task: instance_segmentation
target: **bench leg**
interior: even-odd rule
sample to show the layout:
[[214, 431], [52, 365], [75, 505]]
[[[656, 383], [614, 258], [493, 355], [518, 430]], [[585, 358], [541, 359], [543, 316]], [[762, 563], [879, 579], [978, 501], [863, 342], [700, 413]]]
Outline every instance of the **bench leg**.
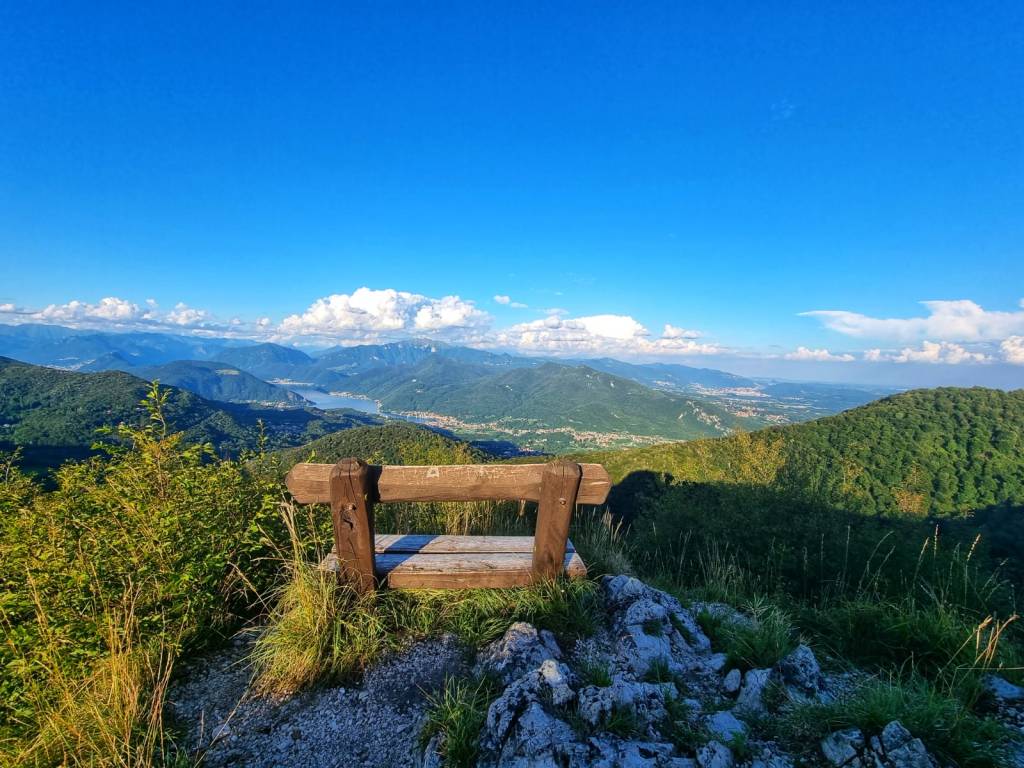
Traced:
[[373, 513], [373, 498], [368, 465], [364, 461], [349, 458], [339, 461], [330, 473], [330, 492], [336, 555], [338, 559], [340, 576], [361, 592], [373, 591], [376, 585], [375, 568], [375, 539]]
[[532, 574], [534, 582], [557, 578], [563, 571], [571, 517], [574, 510], [583, 471], [579, 464], [568, 460], [555, 460], [545, 467], [542, 478], [532, 561]]

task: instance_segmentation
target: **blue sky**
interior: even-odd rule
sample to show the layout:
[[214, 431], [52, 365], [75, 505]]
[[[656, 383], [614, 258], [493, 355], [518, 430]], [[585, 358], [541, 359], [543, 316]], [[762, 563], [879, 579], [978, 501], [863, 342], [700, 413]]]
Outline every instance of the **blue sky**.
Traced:
[[1024, 56], [1021, 3], [704, 4], [470, 4], [219, 5], [201, 9], [173, 5], [7, 4], [0, 10], [0, 109], [0, 322], [37, 321], [112, 328], [149, 327], [315, 343], [368, 341], [426, 335], [537, 354], [640, 356], [779, 376], [900, 383], [989, 383], [1024, 387]]

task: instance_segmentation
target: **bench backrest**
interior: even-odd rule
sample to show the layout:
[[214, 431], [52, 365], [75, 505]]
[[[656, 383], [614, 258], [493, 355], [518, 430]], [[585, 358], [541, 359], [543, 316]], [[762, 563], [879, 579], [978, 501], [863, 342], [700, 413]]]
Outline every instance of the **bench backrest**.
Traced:
[[335, 464], [299, 463], [287, 475], [286, 484], [295, 501], [302, 503], [329, 503], [332, 508], [336, 552], [344, 574], [362, 590], [372, 589], [375, 581], [373, 505], [378, 502], [520, 500], [538, 502], [538, 513], [533, 554], [533, 573], [535, 580], [553, 578], [562, 571], [571, 516], [576, 504], [598, 505], [604, 503], [610, 488], [609, 476], [600, 464], [579, 464], [564, 459], [544, 464], [504, 464], [417, 466], [375, 466], [356, 459], [344, 459]]

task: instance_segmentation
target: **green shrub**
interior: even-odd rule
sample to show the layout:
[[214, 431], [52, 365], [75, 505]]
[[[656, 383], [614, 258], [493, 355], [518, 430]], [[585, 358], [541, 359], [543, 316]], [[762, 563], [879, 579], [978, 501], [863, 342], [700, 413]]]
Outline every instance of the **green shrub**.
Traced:
[[233, 628], [238, 615], [249, 611], [256, 589], [265, 589], [274, 580], [276, 567], [267, 559], [282, 538], [277, 511], [280, 486], [260, 473], [258, 455], [245, 463], [215, 460], [204, 446], [185, 446], [180, 435], [171, 432], [164, 417], [165, 393], [154, 387], [145, 401], [151, 420], [141, 429], [122, 427], [111, 433], [117, 442], [107, 445], [108, 457], [63, 466], [55, 475], [56, 489], [42, 493], [6, 464], [0, 492], [0, 628], [0, 667], [8, 671], [0, 680], [0, 740], [30, 738], [41, 729], [41, 702], [29, 696], [57, 672], [67, 680], [84, 680], [111, 655], [108, 626], [110, 616], [132, 616], [133, 647], [149, 648], [153, 642], [167, 644], [173, 655], [223, 636]]

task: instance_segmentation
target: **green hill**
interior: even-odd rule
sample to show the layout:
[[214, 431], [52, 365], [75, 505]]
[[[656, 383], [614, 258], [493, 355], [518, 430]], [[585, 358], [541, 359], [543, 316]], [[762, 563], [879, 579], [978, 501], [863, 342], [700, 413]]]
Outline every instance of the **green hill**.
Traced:
[[369, 463], [413, 465], [434, 465], [478, 463], [490, 459], [489, 455], [467, 443], [439, 434], [432, 430], [402, 422], [393, 422], [385, 425], [354, 428], [322, 437], [300, 447], [285, 449], [277, 452], [282, 465], [286, 467], [301, 461], [332, 463], [344, 458], [361, 458]]
[[264, 379], [288, 379], [293, 377], [296, 370], [312, 365], [314, 360], [302, 351], [270, 343], [264, 343], [249, 346], [230, 348], [219, 351], [217, 359]]
[[747, 436], [590, 454], [591, 459], [604, 462], [616, 480], [638, 472], [668, 473], [677, 481], [741, 482], [753, 475], [771, 475], [783, 486], [804, 491], [861, 514], [957, 516], [992, 504], [1024, 502], [1024, 390], [1009, 392], [980, 388], [941, 388], [900, 393], [840, 414], [806, 423], [768, 429]]
[[761, 425], [755, 421], [738, 417], [715, 405], [699, 399], [653, 390], [636, 382], [584, 367], [547, 363], [531, 367], [494, 371], [490, 368], [433, 356], [414, 366], [374, 370], [348, 378], [347, 388], [380, 400], [386, 410], [443, 414], [464, 422], [459, 431], [481, 434], [508, 434], [523, 438], [531, 446], [554, 450], [580, 443], [629, 444], [643, 438], [678, 440], [726, 434], [738, 427]]
[[145, 380], [156, 380], [163, 384], [187, 390], [210, 400], [229, 402], [274, 403], [294, 405], [312, 405], [307, 400], [283, 387], [268, 383], [245, 371], [226, 363], [183, 360], [161, 365], [130, 369], [130, 373]]
[[[23, 447], [26, 466], [37, 468], [56, 465], [69, 458], [86, 456], [97, 439], [97, 429], [122, 423], [141, 424], [146, 414], [140, 403], [149, 386], [147, 382], [123, 372], [78, 373], [20, 363], [6, 358], [0, 359], [0, 448]], [[212, 402], [187, 391], [171, 387], [167, 415], [174, 428], [183, 431], [190, 442], [211, 442], [219, 453], [232, 454], [257, 445], [259, 434], [258, 422], [263, 422], [269, 447], [279, 447], [301, 444], [338, 430], [380, 422], [376, 417], [352, 411], [321, 411], [310, 408], [263, 408]]]

